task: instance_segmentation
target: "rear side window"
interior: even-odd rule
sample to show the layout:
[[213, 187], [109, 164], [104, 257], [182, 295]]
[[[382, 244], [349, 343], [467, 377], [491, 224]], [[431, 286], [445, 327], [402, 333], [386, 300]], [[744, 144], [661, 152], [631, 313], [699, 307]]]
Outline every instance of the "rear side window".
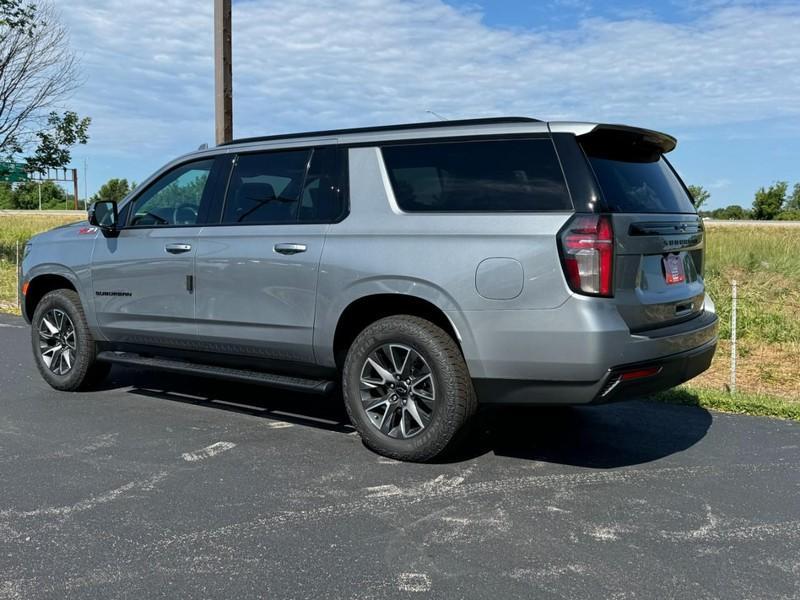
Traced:
[[609, 137], [599, 136], [581, 143], [588, 158], [602, 191], [608, 210], [612, 212], [639, 213], [696, 213], [694, 206], [675, 173], [659, 151], [651, 146], [622, 138], [613, 139]]
[[305, 222], [328, 223], [338, 221], [343, 215], [345, 211], [345, 180], [344, 171], [346, 164], [345, 153], [333, 146], [327, 146], [314, 149], [301, 196], [299, 211], [299, 222]]
[[296, 222], [298, 218], [299, 203], [309, 159], [311, 154], [311, 150], [295, 150], [289, 151], [244, 154], [239, 156], [231, 174], [223, 217], [223, 223], [230, 224], [246, 223], [251, 224], [275, 224]]
[[557, 155], [550, 139], [536, 139], [495, 140], [464, 142], [441, 142], [385, 146], [382, 151], [397, 203], [402, 210], [410, 212], [516, 212], [573, 210]]

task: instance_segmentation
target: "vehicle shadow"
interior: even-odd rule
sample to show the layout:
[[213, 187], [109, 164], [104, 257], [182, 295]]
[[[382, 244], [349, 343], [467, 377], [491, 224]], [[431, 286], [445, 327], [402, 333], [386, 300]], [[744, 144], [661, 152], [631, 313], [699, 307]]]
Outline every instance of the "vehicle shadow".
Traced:
[[[452, 463], [474, 459], [486, 454], [594, 468], [616, 468], [650, 462], [684, 450], [694, 445], [705, 436], [712, 422], [712, 416], [707, 410], [697, 407], [672, 405], [659, 402], [634, 400], [606, 405], [579, 407], [492, 407], [481, 410], [468, 437], [456, 452], [437, 462]], [[295, 393], [263, 387], [115, 366], [112, 375], [103, 387], [109, 389], [130, 388], [128, 393], [203, 406], [343, 433], [354, 432], [340, 398]]]
[[686, 450], [701, 440], [707, 433], [712, 421], [712, 415], [704, 408], [672, 405], [652, 401], [633, 399], [605, 405], [566, 407], [499, 407], [485, 410], [478, 421], [472, 443], [463, 447], [460, 456], [452, 456], [456, 460], [491, 452], [497, 455], [569, 465], [596, 468], [615, 468], [646, 463]]
[[97, 390], [127, 388], [128, 392], [136, 395], [198, 405], [301, 425], [345, 433], [351, 433], [355, 430], [350, 423], [342, 402], [327, 396], [297, 393], [263, 386], [181, 375], [158, 371], [137, 369], [115, 365], [109, 378]]

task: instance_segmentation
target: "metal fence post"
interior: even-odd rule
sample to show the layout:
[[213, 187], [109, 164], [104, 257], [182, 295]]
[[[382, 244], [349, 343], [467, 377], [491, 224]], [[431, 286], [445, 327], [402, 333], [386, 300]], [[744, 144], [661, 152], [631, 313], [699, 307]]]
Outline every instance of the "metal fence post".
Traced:
[[737, 281], [732, 279], [732, 299], [731, 322], [731, 354], [730, 389], [731, 393], [736, 393], [736, 362], [737, 354], [736, 350], [737, 336]]
[[20, 270], [19, 249], [19, 240], [16, 240], [16, 253], [15, 270], [16, 292], [16, 299], [17, 309], [21, 311], [21, 305], [19, 295], [19, 288], [20, 284], [19, 277]]

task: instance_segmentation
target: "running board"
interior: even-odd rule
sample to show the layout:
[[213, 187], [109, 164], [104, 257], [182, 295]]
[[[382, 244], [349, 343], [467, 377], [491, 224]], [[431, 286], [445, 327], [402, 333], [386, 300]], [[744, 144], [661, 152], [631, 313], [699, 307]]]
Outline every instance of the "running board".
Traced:
[[268, 386], [288, 390], [317, 394], [326, 394], [332, 392], [335, 387], [335, 383], [329, 380], [311, 379], [268, 373], [264, 372], [188, 362], [166, 358], [141, 356], [137, 354], [111, 351], [102, 351], [97, 356], [97, 360], [135, 367], [154, 369], [171, 372]]

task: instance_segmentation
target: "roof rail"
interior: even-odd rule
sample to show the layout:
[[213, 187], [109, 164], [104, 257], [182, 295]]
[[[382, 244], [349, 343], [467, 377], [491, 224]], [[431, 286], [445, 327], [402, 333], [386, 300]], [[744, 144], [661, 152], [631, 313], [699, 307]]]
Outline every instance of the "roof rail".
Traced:
[[481, 118], [441, 121], [422, 122], [414, 123], [340, 129], [305, 132], [252, 137], [236, 139], [220, 144], [220, 146], [256, 142], [297, 138], [331, 136], [338, 135], [364, 133], [396, 131], [400, 130], [438, 128], [459, 126], [480, 125], [532, 122], [542, 122], [538, 119], [526, 117], [491, 117], [489, 118]]

